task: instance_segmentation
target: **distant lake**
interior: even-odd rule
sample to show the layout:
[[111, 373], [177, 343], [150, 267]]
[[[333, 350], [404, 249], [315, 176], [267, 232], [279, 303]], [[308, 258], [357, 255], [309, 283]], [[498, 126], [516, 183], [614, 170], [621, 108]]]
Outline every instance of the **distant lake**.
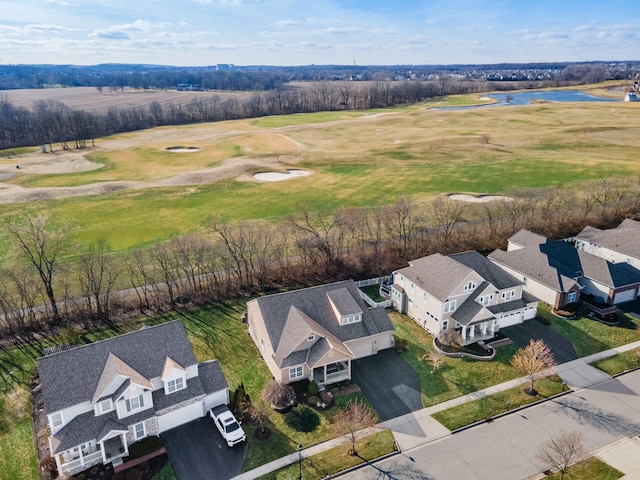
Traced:
[[500, 104], [506, 104], [507, 95], [511, 95], [510, 105], [524, 105], [529, 104], [533, 101], [538, 100], [558, 102], [616, 102], [622, 100], [598, 97], [591, 95], [582, 91], [574, 90], [564, 90], [560, 91], [532, 91], [497, 94], [489, 94], [488, 97], [499, 100]]
[[[621, 102], [623, 99], [616, 99], [597, 97], [578, 90], [563, 90], [559, 91], [530, 91], [506, 93], [497, 93], [485, 94], [481, 95], [498, 101], [498, 103], [479, 105], [435, 108], [431, 110], [453, 110], [473, 108], [481, 108], [512, 105], [527, 105], [537, 100], [556, 102]], [[506, 103], [507, 96], [510, 96], [510, 102]]]

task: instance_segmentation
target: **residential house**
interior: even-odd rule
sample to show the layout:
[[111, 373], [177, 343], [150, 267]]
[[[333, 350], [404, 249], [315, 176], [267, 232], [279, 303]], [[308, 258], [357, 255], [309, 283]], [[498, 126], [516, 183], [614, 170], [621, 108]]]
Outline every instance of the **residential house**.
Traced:
[[392, 298], [394, 308], [406, 314], [432, 334], [436, 335], [445, 330], [453, 328], [460, 331], [463, 345], [495, 337], [495, 333], [501, 328], [517, 324], [535, 317], [537, 309], [537, 300], [523, 292], [523, 283], [499, 268], [478, 252], [472, 251], [454, 255], [444, 256], [438, 253], [409, 262], [409, 266], [393, 273]]
[[610, 261], [613, 263], [627, 263], [640, 270], [640, 221], [629, 219], [625, 219], [617, 228], [602, 230], [594, 227], [586, 226], [575, 238], [575, 244], [576, 248]]
[[394, 328], [384, 308], [368, 308], [360, 296], [360, 292], [352, 280], [260, 297], [247, 302], [247, 316], [250, 334], [274, 378], [280, 383], [288, 383], [304, 379], [315, 380], [320, 386], [350, 379], [352, 360], [376, 354], [380, 350], [393, 347]]
[[198, 363], [181, 322], [173, 321], [94, 343], [46, 355], [38, 360], [40, 379], [51, 434], [49, 438], [50, 452], [55, 459], [60, 474], [72, 475], [99, 463], [119, 465], [129, 453], [129, 445], [147, 436], [160, 434], [170, 429], [204, 416], [214, 406], [229, 403], [229, 390], [227, 382], [217, 361]]
[[551, 240], [545, 237], [526, 230], [521, 230], [509, 239], [507, 251], [496, 250], [488, 256], [495, 264], [524, 282], [524, 290], [557, 309], [562, 309], [568, 304], [577, 301], [581, 292], [599, 297], [607, 304], [612, 305], [637, 297], [640, 280], [639, 272], [626, 263], [615, 264], [585, 251], [575, 249], [569, 242]]

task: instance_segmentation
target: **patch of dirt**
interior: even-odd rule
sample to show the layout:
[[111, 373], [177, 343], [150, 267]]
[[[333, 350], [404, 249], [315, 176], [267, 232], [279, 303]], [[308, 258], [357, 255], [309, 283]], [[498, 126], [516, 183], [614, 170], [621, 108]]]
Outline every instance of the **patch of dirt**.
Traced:
[[476, 196], [465, 194], [453, 194], [448, 197], [453, 200], [466, 202], [477, 203], [482, 203], [494, 201], [503, 200], [501, 201], [513, 200], [512, 198], [507, 196], [491, 195], [484, 195]]

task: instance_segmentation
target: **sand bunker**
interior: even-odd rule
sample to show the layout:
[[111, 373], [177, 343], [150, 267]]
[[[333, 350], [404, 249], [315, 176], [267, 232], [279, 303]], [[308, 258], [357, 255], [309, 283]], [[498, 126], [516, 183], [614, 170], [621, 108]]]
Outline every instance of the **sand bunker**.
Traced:
[[193, 146], [185, 147], [179, 146], [177, 147], [167, 147], [166, 150], [175, 153], [187, 153], [196, 152], [200, 150], [198, 147], [191, 147]]
[[285, 172], [260, 172], [253, 175], [253, 177], [257, 180], [268, 182], [273, 182], [287, 180], [296, 177], [300, 177], [309, 175], [311, 173], [309, 171], [296, 169], [290, 169]]
[[480, 203], [503, 200], [512, 200], [512, 198], [507, 196], [491, 195], [482, 195], [476, 196], [465, 194], [453, 194], [448, 197], [453, 200], [467, 202]]

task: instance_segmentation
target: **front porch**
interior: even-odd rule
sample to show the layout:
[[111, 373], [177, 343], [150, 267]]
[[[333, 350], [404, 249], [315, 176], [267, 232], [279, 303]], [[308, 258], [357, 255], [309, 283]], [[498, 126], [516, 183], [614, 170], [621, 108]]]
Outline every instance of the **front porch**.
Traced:
[[340, 361], [320, 366], [313, 368], [313, 380], [319, 385], [327, 385], [351, 379], [351, 360], [349, 359], [344, 361]]
[[468, 345], [479, 341], [492, 339], [499, 328], [497, 327], [496, 322], [493, 320], [461, 327], [458, 329], [461, 335], [461, 346]]
[[106, 438], [99, 442], [91, 441], [55, 455], [57, 466], [59, 472], [68, 475], [74, 475], [98, 464], [102, 464], [113, 463], [117, 465], [122, 462], [122, 458], [129, 454], [126, 439], [126, 431], [124, 432], [119, 432], [113, 436]]

